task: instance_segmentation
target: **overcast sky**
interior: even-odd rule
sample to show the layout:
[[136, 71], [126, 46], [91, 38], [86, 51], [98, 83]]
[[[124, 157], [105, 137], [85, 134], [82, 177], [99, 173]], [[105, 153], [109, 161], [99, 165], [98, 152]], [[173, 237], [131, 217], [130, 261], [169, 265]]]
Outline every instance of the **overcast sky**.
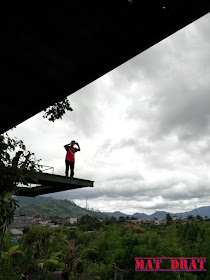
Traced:
[[127, 214], [132, 214], [136, 212], [153, 213], [154, 209], [167, 211], [175, 213], [191, 210], [197, 207], [210, 205], [210, 34], [210, 13], [192, 24], [144, 52], [70, 96], [69, 99], [74, 111], [66, 114], [63, 119], [52, 123], [43, 119], [41, 113], [19, 125], [9, 134], [25, 141], [28, 150], [35, 152], [37, 158], [41, 158], [43, 164], [53, 166], [56, 174], [64, 175], [65, 167], [65, 149], [62, 147], [73, 139], [79, 142], [82, 151], [76, 154], [75, 177], [80, 178], [94, 180], [95, 188], [87, 188], [54, 194], [52, 197], [72, 200], [84, 208], [86, 196], [88, 200], [88, 207], [102, 211], [121, 211]]

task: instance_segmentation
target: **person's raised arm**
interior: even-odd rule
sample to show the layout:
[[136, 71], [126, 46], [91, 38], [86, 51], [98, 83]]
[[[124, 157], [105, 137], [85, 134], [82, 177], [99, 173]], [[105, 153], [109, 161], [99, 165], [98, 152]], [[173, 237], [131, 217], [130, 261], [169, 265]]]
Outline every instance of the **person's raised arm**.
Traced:
[[75, 143], [76, 146], [77, 144], [78, 150], [79, 151], [81, 151], [80, 147], [78, 143]]
[[64, 148], [67, 150], [69, 148], [70, 144], [66, 144], [65, 146], [64, 144]]

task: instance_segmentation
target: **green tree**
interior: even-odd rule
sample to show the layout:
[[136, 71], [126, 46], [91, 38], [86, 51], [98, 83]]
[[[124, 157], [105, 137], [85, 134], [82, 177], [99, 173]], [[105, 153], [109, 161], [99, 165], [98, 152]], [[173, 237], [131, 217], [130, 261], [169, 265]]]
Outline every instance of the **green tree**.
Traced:
[[117, 218], [113, 216], [111, 216], [111, 218], [106, 217], [106, 219], [105, 224], [108, 225], [112, 224], [117, 223]]
[[166, 223], [167, 225], [171, 225], [173, 222], [173, 220], [169, 213], [167, 213], [166, 216]]
[[78, 250], [79, 246], [75, 245], [75, 241], [74, 240], [68, 241], [70, 240], [65, 240], [66, 244], [65, 248], [65, 252], [62, 253], [61, 256], [64, 261], [66, 265], [67, 271], [70, 276], [76, 277], [77, 275], [78, 266], [81, 260], [81, 258], [78, 253]]
[[22, 184], [27, 185], [26, 177], [33, 177], [36, 171], [40, 171], [40, 167], [37, 160], [35, 159], [34, 154], [26, 150], [24, 143], [20, 140], [15, 139], [11, 139], [7, 134], [3, 135], [0, 135], [0, 257], [2, 249], [4, 237], [9, 225], [11, 222], [15, 211], [18, 205], [16, 200], [11, 197], [17, 192], [17, 187], [18, 183]]
[[199, 215], [196, 216], [197, 221], [201, 221], [200, 222], [204, 220], [203, 217], [202, 217]]
[[45, 111], [45, 115], [44, 113], [43, 118], [49, 119], [48, 120], [53, 122], [58, 119], [62, 119], [62, 117], [66, 112], [67, 111], [73, 111], [73, 110], [70, 105], [69, 100], [66, 98], [65, 97], [62, 101], [58, 102], [44, 110]]
[[187, 220], [191, 222], [195, 221], [194, 220], [194, 219], [193, 215], [188, 215]]
[[80, 220], [81, 229], [88, 231], [94, 230], [98, 230], [100, 228], [101, 224], [101, 223], [97, 218], [89, 216], [90, 215], [84, 215]]
[[126, 218], [122, 216], [121, 215], [118, 219], [119, 224], [120, 223], [124, 223], [126, 220]]

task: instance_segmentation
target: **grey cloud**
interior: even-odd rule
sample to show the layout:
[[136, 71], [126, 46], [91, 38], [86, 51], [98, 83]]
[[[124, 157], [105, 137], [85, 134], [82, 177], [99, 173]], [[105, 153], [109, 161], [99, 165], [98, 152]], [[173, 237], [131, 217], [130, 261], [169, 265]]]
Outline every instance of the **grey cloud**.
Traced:
[[181, 139], [188, 138], [188, 140], [191, 138], [200, 138], [209, 133], [210, 107], [209, 109], [210, 100], [210, 96], [207, 89], [202, 89], [201, 87], [200, 92], [190, 91], [186, 89], [181, 89], [179, 90], [186, 93], [182, 96], [178, 95], [181, 99], [177, 100], [175, 92], [166, 99], [164, 103], [160, 109], [160, 113], [159, 115], [161, 124], [159, 133], [162, 135], [169, 133], [174, 130], [178, 133]]
[[96, 153], [98, 156], [101, 155], [106, 155], [112, 152], [111, 141], [111, 139], [107, 139], [102, 143], [104, 144], [100, 145], [96, 152]]
[[160, 209], [171, 209], [171, 204], [169, 203], [162, 202], [158, 203], [160, 202], [155, 203], [154, 201], [154, 204], [152, 206], [144, 207], [145, 209], [150, 210], [150, 209], [152, 210], [156, 209], [158, 211]]
[[130, 147], [138, 145], [138, 140], [133, 138], [124, 138], [120, 141], [121, 142], [114, 147], [118, 147], [120, 149], [126, 147]]
[[165, 199], [164, 203], [167, 204], [169, 200], [177, 201], [190, 199], [197, 198], [202, 201], [207, 197], [210, 196], [209, 184], [207, 179], [202, 180], [202, 179], [199, 180], [191, 178], [190, 180], [184, 174], [177, 176], [171, 174], [171, 179], [167, 178], [163, 179], [157, 179], [155, 183], [150, 183], [144, 178], [139, 174], [138, 176], [126, 174], [123, 174], [120, 176], [113, 175], [111, 180], [111, 176], [102, 182], [96, 181], [94, 188], [84, 188], [80, 190], [75, 190], [60, 194], [58, 194], [59, 198], [63, 196], [67, 198], [72, 199], [83, 200], [85, 196], [91, 199], [98, 199], [104, 197], [117, 200], [121, 199], [124, 200], [131, 199], [141, 201], [143, 202], [148, 200], [150, 201], [160, 196]]
[[125, 148], [130, 148], [134, 150], [135, 152], [140, 153], [146, 153], [151, 152], [151, 146], [148, 142], [142, 141], [142, 139], [135, 138], [131, 138], [127, 137], [129, 138], [123, 138], [116, 144], [112, 145], [112, 144], [110, 139], [105, 141], [104, 142], [100, 147], [98, 150], [98, 154], [108, 154], [116, 150], [121, 150]]
[[135, 152], [142, 154], [143, 153], [147, 153], [147, 154], [152, 152], [152, 149], [150, 144], [149, 143], [149, 142], [142, 141], [141, 139], [136, 139], [132, 138], [124, 139], [126, 138], [122, 139], [120, 143], [114, 147], [113, 146], [113, 150], [115, 148], [123, 149], [121, 148], [128, 147], [132, 148], [136, 151]]
[[[162, 137], [166, 134], [176, 131], [181, 139], [185, 139], [186, 135], [190, 138], [199, 138], [209, 133], [209, 124], [210, 110], [209, 106], [210, 102], [210, 98], [209, 91], [210, 81], [204, 86], [200, 85], [199, 81], [192, 81], [187, 84], [184, 80], [187, 74], [183, 72], [183, 77], [178, 78], [180, 84], [177, 84], [177, 80], [175, 77], [172, 81], [161, 84], [160, 89], [154, 89], [156, 96], [151, 95], [152, 99], [145, 102], [149, 105], [145, 106], [146, 103], [140, 100], [138, 102], [138, 97], [134, 97], [134, 99], [127, 111], [128, 117], [139, 121], [143, 119], [147, 122], [148, 127], [147, 132], [149, 137]], [[139, 133], [139, 137], [142, 133], [142, 127]], [[191, 82], [193, 85], [194, 89], [191, 89]], [[182, 79], [184, 84], [181, 83]]]
[[145, 178], [140, 174], [135, 174], [137, 173], [132, 174], [130, 171], [128, 175], [126, 172], [124, 172], [120, 175], [113, 175], [115, 174], [108, 176], [110, 177], [106, 178], [107, 183], [108, 182], [112, 181], [110, 182], [116, 181], [120, 183], [121, 183], [122, 180], [129, 180], [133, 182], [139, 182], [139, 180], [143, 180]]
[[209, 184], [207, 181], [203, 181], [202, 179], [197, 183], [190, 182], [186, 180], [182, 180], [182, 181], [177, 179], [175, 184], [172, 182], [171, 186], [169, 186], [165, 189], [160, 190], [160, 195], [166, 199], [179, 200], [184, 200], [196, 198], [197, 199], [202, 199], [206, 197], [210, 196], [210, 193]]
[[[209, 49], [210, 45], [209, 28], [210, 17], [209, 15], [201, 19], [196, 27], [190, 26], [180, 31], [164, 41], [141, 54], [134, 59], [125, 64], [114, 72], [112, 78], [118, 80], [126, 79], [122, 85], [129, 87], [133, 83], [137, 83], [139, 89], [130, 96], [130, 106], [127, 111], [128, 117], [139, 121], [143, 119], [147, 122], [148, 128], [146, 132], [152, 138], [163, 137], [164, 134], [172, 133], [175, 129], [181, 140], [188, 139], [197, 139], [209, 133], [209, 119], [210, 111], [209, 107], [210, 65], [209, 67], [210, 56]], [[143, 93], [141, 87], [141, 83], [150, 85], [150, 92]], [[145, 95], [150, 96], [146, 102], [141, 97]], [[121, 93], [127, 94], [126, 90]], [[202, 40], [202, 44], [198, 43]], [[205, 35], [205, 40], [202, 39]]]
[[100, 125], [102, 116], [101, 112], [100, 107], [97, 106], [98, 100], [97, 96], [96, 87], [93, 83], [68, 97], [73, 108], [73, 112], [64, 115], [63, 120], [68, 125], [68, 129], [69, 133], [80, 131], [79, 132], [87, 137], [91, 136], [100, 130]]

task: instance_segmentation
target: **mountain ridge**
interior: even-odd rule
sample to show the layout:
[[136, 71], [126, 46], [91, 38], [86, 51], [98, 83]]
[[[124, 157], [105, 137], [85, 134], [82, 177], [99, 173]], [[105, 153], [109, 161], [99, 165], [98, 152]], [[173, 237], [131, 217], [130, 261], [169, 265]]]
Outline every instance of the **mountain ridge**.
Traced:
[[[186, 217], [190, 215], [194, 216], [198, 216], [197, 215], [210, 217], [210, 206], [204, 206], [199, 208], [184, 212], [174, 213], [163, 211], [158, 211], [155, 213], [148, 215], [144, 213], [138, 213], [138, 212], [131, 215], [125, 214], [121, 212], [117, 211], [113, 212], [104, 212], [109, 216], [113, 216], [117, 218], [119, 217], [119, 213], [123, 214], [121, 216], [127, 217], [125, 216], [134, 217], [145, 217], [152, 218], [152, 219], [156, 217], [160, 219], [161, 218], [165, 218], [166, 214], [168, 214], [168, 213], [172, 216]], [[115, 214], [116, 212], [117, 214], [117, 215]]]
[[87, 209], [87, 210], [77, 205], [73, 202], [69, 200], [64, 199], [66, 200], [57, 199], [50, 197], [46, 197], [38, 196], [33, 198], [23, 197], [19, 196], [14, 198], [18, 201], [19, 207], [16, 211], [16, 215], [36, 216], [53, 217], [58, 217], [65, 218], [69, 217], [80, 218], [85, 215], [89, 215], [95, 217], [101, 218], [105, 218], [107, 216], [103, 213], [98, 211], [94, 211]]
[[69, 200], [65, 199], [64, 200], [60, 199], [56, 199], [51, 197], [38, 196], [33, 198], [29, 197], [14, 197], [18, 202], [20, 207], [16, 211], [17, 215], [39, 216], [54, 217], [59, 217], [63, 218], [70, 217], [80, 218], [87, 214], [94, 217], [104, 218], [113, 216], [117, 218], [121, 216], [125, 217], [129, 216], [130, 217], [147, 217], [152, 219], [156, 217], [160, 219], [165, 217], [168, 212], [172, 216], [186, 217], [190, 215], [197, 216], [197, 215], [210, 217], [210, 206], [205, 206], [185, 212], [174, 213], [163, 211], [158, 211], [155, 213], [148, 215], [144, 213], [139, 213], [137, 212], [131, 215], [126, 214], [120, 211], [108, 212], [93, 211], [88, 209], [87, 210], [77, 205], [73, 202]]

